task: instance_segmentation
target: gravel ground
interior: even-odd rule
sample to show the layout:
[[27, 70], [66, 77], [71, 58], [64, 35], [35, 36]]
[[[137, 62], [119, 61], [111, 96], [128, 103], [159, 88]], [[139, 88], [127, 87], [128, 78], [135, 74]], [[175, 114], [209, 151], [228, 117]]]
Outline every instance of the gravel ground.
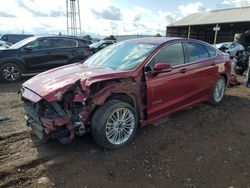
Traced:
[[216, 187], [220, 188], [239, 187], [250, 187], [250, 90], [242, 85], [228, 89], [223, 103], [217, 106], [213, 106], [206, 104], [201, 104], [176, 114], [165, 120], [148, 127], [141, 128], [133, 141], [120, 149], [112, 151], [103, 150], [95, 144], [90, 135], [76, 138], [70, 145], [63, 145], [56, 141], [51, 141], [45, 144], [40, 143], [25, 124], [23, 107], [17, 92], [21, 83], [13, 84], [0, 84], [0, 115], [6, 115], [12, 118], [8, 121], [0, 122], [0, 187], [71, 187], [146, 187], [185, 187], [189, 188], [202, 187]]

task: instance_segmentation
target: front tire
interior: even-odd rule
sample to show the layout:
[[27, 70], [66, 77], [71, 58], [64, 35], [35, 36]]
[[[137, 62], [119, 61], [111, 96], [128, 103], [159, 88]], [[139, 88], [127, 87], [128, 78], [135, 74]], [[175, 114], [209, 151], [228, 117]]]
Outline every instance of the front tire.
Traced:
[[92, 120], [91, 131], [92, 136], [96, 143], [102, 147], [108, 149], [115, 149], [120, 147], [132, 140], [136, 132], [138, 124], [138, 118], [135, 109], [129, 104], [125, 102], [118, 100], [110, 100], [103, 105], [97, 109], [93, 116]]
[[20, 80], [22, 76], [23, 71], [21, 67], [14, 63], [7, 63], [0, 66], [0, 80], [3, 82], [15, 82]]
[[222, 76], [220, 76], [218, 80], [216, 82], [212, 91], [210, 95], [210, 98], [209, 103], [215, 105], [221, 103], [223, 99], [225, 94], [226, 84], [225, 78]]

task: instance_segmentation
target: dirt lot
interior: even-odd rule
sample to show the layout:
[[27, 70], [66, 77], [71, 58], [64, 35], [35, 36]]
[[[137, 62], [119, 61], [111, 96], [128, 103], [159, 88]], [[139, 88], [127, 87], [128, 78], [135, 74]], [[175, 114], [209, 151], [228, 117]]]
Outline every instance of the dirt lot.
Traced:
[[133, 142], [120, 149], [112, 151], [103, 150], [94, 143], [90, 135], [76, 138], [71, 145], [62, 145], [56, 141], [51, 141], [46, 144], [42, 144], [32, 135], [30, 130], [25, 124], [23, 107], [17, 91], [21, 83], [15, 84], [0, 84], [0, 115], [10, 115], [11, 120], [0, 122], [0, 187], [119, 187], [191, 187], [216, 187], [220, 188], [227, 187], [250, 187], [250, 89], [246, 89], [243, 85], [228, 89], [223, 103], [215, 107], [206, 104], [202, 104], [179, 113], [160, 123], [140, 129]]

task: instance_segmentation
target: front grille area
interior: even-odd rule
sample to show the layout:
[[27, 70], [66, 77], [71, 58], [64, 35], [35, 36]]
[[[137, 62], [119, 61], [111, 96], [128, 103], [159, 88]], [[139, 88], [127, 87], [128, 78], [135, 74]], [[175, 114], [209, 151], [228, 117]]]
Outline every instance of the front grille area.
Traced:
[[[28, 100], [24, 100], [24, 108], [26, 112], [27, 120], [27, 125], [32, 128], [33, 132], [36, 134], [39, 139], [46, 140], [49, 138], [55, 139], [56, 138], [68, 137], [69, 135], [69, 131], [65, 125], [59, 126], [53, 126], [54, 122], [54, 120], [56, 124], [58, 118], [60, 117], [51, 105], [46, 105], [45, 109], [41, 109], [41, 106], [45, 107], [44, 106], [43, 104], [36, 103], [32, 103], [32, 102]], [[45, 117], [48, 121], [49, 119], [53, 122], [52, 123], [51, 125], [46, 127], [41, 120]], [[40, 117], [41, 113], [43, 115]], [[53, 127], [51, 131], [51, 126]]]
[[33, 131], [37, 136], [38, 138], [43, 140], [46, 139], [46, 135], [44, 131], [44, 128], [41, 123], [39, 119], [39, 117], [37, 111], [37, 104], [35, 104], [29, 101], [25, 100], [24, 103], [24, 108], [26, 112], [27, 118], [27, 125], [31, 127]]

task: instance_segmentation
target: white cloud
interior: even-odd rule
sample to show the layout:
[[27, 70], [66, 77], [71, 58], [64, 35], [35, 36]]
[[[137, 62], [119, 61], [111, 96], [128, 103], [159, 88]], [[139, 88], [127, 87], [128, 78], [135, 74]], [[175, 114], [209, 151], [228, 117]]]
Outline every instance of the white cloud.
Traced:
[[[165, 35], [166, 27], [178, 18], [197, 12], [204, 11], [208, 11], [202, 3], [198, 2], [179, 6], [177, 12], [158, 10], [160, 11], [153, 11], [141, 6], [136, 6], [129, 8], [122, 8], [113, 3], [108, 0], [101, 0], [103, 1], [95, 0], [87, 1], [79, 0], [80, 4], [82, 28], [86, 34], [94, 34], [102, 36], [106, 36], [112, 34], [150, 34], [154, 35], [158, 33]], [[17, 33], [21, 33], [23, 28], [25, 32], [39, 34], [57, 34], [61, 32], [66, 35], [66, 0], [8, 0], [8, 6], [1, 7], [0, 14], [0, 33], [8, 32]], [[0, 0], [0, 4], [2, 5], [6, 4], [6, 0]]]
[[[66, 24], [66, 20], [63, 14], [65, 11], [65, 7], [61, 4], [62, 0], [52, 0], [54, 1], [45, 0], [41, 1], [37, 0], [8, 0], [8, 6], [1, 7], [1, 11], [15, 16], [13, 17], [0, 17], [0, 32], [2, 33], [6, 32], [17, 33], [21, 33], [23, 28], [25, 32], [32, 33], [44, 34], [47, 33], [54, 33], [58, 32], [64, 28]], [[0, 4], [2, 5], [6, 4], [6, 1], [0, 0]], [[49, 15], [52, 13], [53, 17]]]
[[248, 0], [224, 0], [222, 3], [222, 4], [234, 7], [249, 6], [250, 5], [250, 1]]
[[182, 5], [178, 6], [178, 10], [179, 10], [182, 16], [187, 16], [195, 13], [207, 11], [210, 9], [206, 9], [206, 7], [200, 2], [194, 2], [196, 3], [191, 3], [184, 5]]

